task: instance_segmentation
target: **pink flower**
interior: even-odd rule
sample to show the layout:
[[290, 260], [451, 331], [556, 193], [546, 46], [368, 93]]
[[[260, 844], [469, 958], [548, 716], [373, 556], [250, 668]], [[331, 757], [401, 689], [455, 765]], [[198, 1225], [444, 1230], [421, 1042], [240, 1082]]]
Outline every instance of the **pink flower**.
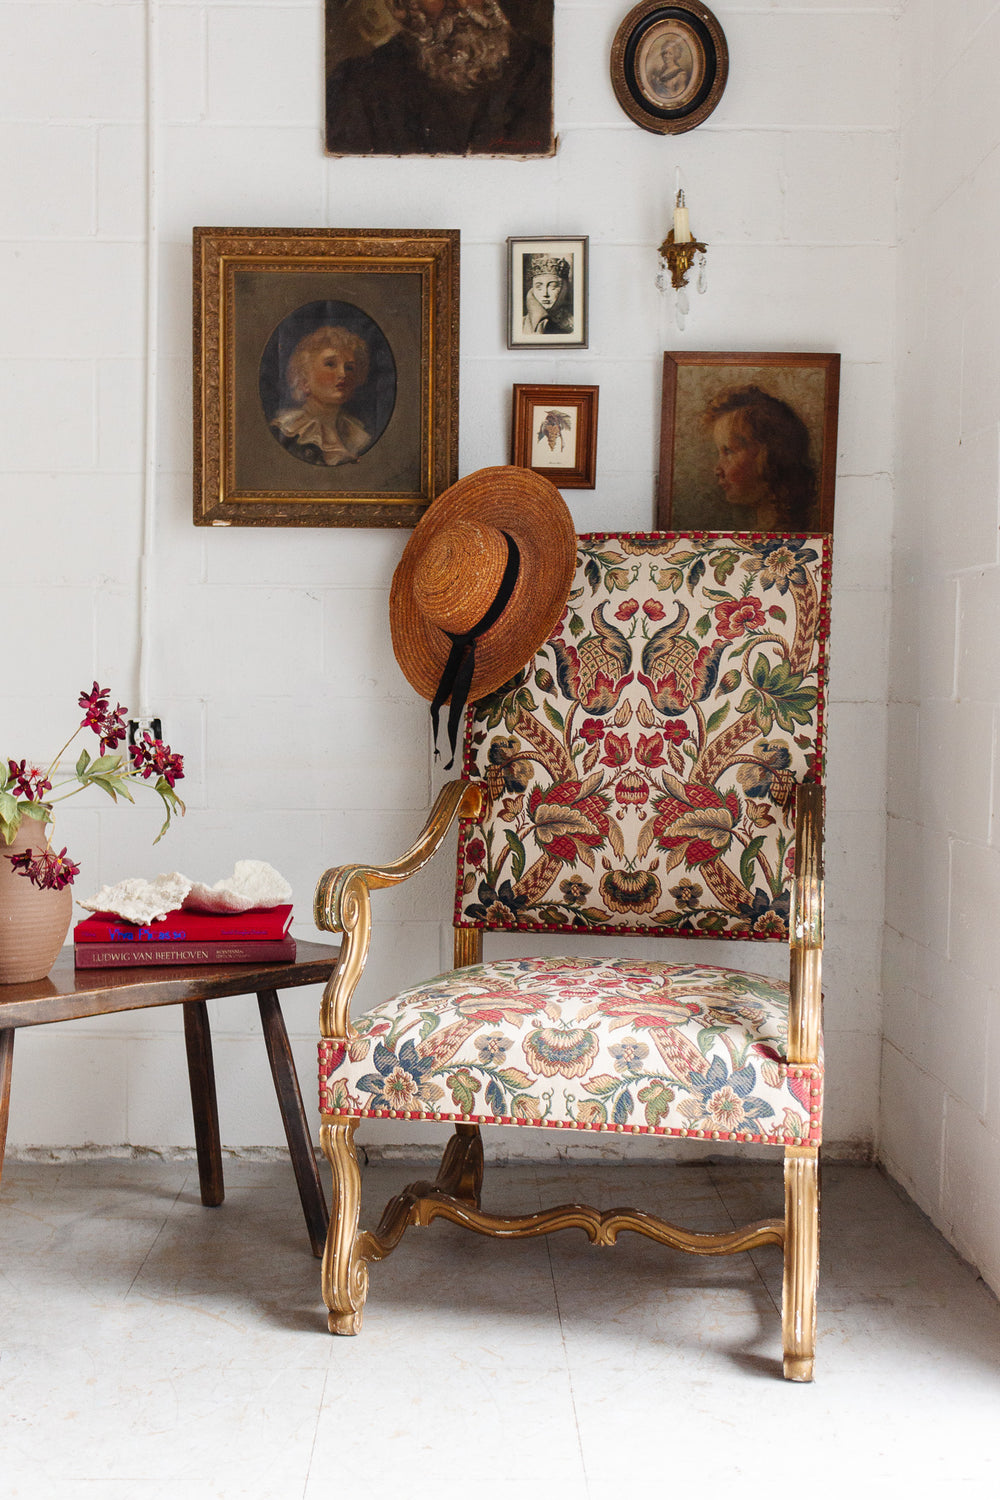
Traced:
[[631, 759], [632, 752], [630, 743], [627, 735], [617, 735], [610, 732], [605, 736], [604, 747], [604, 753], [601, 757], [601, 763], [611, 766], [623, 766]]
[[714, 607], [719, 635], [728, 640], [733, 640], [741, 636], [749, 629], [758, 629], [766, 623], [760, 600], [752, 596], [739, 600], [721, 602]]
[[130, 746], [130, 754], [134, 769], [146, 780], [155, 774], [163, 777], [172, 789], [177, 779], [183, 779], [183, 757], [172, 753], [169, 747], [146, 731], [141, 740]]
[[65, 846], [58, 854], [49, 847], [36, 854], [32, 848], [15, 855], [6, 856], [17, 873], [25, 877], [39, 889], [61, 889], [72, 883], [79, 871], [79, 866], [67, 857], [67, 850]]
[[690, 737], [690, 731], [684, 720], [676, 718], [667, 722], [663, 727], [664, 738], [671, 744], [680, 745]]
[[664, 739], [661, 733], [649, 736], [640, 735], [636, 746], [635, 755], [637, 762], [641, 765], [649, 767], [657, 767], [667, 763], [663, 754]]
[[123, 705], [118, 704], [113, 711], [109, 705], [109, 689], [100, 688], [95, 680], [91, 693], [82, 692], [78, 701], [80, 706], [85, 709], [85, 716], [80, 727], [89, 727], [99, 736], [101, 753], [114, 747], [127, 736]]
[[8, 760], [9, 778], [14, 785], [15, 791], [29, 801], [41, 801], [45, 792], [51, 789], [52, 785], [41, 769], [35, 766], [27, 767], [24, 759], [19, 762]]
[[655, 621], [662, 620], [665, 616], [666, 612], [662, 603], [656, 599], [650, 598], [643, 602], [642, 607], [643, 611], [649, 619]]
[[625, 621], [631, 618], [637, 611], [639, 607], [637, 599], [627, 599], [623, 601], [615, 612], [615, 618]]

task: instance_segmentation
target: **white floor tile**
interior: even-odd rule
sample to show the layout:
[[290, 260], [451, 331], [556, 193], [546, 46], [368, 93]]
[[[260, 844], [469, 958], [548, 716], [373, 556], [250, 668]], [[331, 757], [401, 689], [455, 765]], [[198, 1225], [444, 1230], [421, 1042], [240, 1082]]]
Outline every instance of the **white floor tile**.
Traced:
[[[332, 1495], [399, 1492], [423, 1500], [446, 1492], [591, 1500], [624, 1489], [701, 1492], [723, 1480], [749, 1494], [771, 1485], [778, 1465], [823, 1500], [849, 1492], [923, 1496], [945, 1485], [972, 1500], [996, 1492], [1000, 1473], [991, 1434], [1000, 1397], [1000, 1306], [906, 1198], [874, 1169], [834, 1165], [824, 1176], [819, 1347], [815, 1385], [788, 1385], [780, 1379], [780, 1257], [776, 1251], [714, 1259], [680, 1255], [629, 1233], [612, 1249], [594, 1249], [581, 1231], [499, 1245], [441, 1222], [409, 1233], [391, 1259], [373, 1267], [364, 1330], [357, 1338], [331, 1338], [290, 1170], [282, 1163], [226, 1163], [227, 1201], [216, 1210], [201, 1207], [194, 1164], [146, 1159], [57, 1165], [8, 1163], [0, 1196], [0, 1485], [4, 1500], [323, 1500]], [[775, 1161], [625, 1169], [524, 1164], [487, 1173], [484, 1203], [510, 1214], [568, 1201], [646, 1208], [688, 1228], [715, 1229], [781, 1212], [781, 1166]], [[374, 1225], [386, 1199], [427, 1168], [397, 1162], [366, 1170], [363, 1220]]]

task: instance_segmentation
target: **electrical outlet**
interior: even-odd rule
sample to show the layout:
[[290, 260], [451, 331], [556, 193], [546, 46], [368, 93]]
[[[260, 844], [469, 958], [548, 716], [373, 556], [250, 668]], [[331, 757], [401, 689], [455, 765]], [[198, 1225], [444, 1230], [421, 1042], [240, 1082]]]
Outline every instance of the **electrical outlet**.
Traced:
[[161, 721], [159, 717], [147, 716], [128, 720], [128, 743], [131, 747], [136, 743], [137, 739], [148, 731], [155, 740], [162, 740], [162, 734]]

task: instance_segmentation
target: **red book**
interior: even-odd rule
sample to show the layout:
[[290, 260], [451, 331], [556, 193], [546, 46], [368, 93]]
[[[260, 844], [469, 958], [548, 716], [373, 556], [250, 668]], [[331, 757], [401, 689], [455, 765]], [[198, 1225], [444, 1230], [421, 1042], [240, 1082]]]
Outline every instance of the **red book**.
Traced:
[[228, 914], [181, 910], [170, 911], [165, 918], [146, 925], [131, 924], [112, 913], [98, 912], [80, 921], [74, 928], [74, 939], [77, 943], [100, 944], [163, 942], [222, 941], [255, 941], [280, 939], [286, 936], [292, 919], [292, 905], [281, 906]]
[[297, 944], [291, 936], [274, 940], [225, 942], [208, 939], [198, 942], [165, 942], [75, 943], [74, 960], [76, 968], [149, 967], [189, 964], [251, 963], [295, 960]]

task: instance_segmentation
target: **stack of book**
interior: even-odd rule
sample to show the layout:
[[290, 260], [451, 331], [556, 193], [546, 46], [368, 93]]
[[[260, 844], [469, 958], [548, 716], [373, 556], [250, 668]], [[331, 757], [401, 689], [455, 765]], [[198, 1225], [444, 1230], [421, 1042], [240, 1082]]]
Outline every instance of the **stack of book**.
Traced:
[[293, 917], [291, 904], [231, 914], [178, 910], [149, 925], [132, 925], [112, 913], [95, 912], [74, 927], [75, 967], [84, 968], [267, 962], [295, 959], [296, 941], [287, 934]]

